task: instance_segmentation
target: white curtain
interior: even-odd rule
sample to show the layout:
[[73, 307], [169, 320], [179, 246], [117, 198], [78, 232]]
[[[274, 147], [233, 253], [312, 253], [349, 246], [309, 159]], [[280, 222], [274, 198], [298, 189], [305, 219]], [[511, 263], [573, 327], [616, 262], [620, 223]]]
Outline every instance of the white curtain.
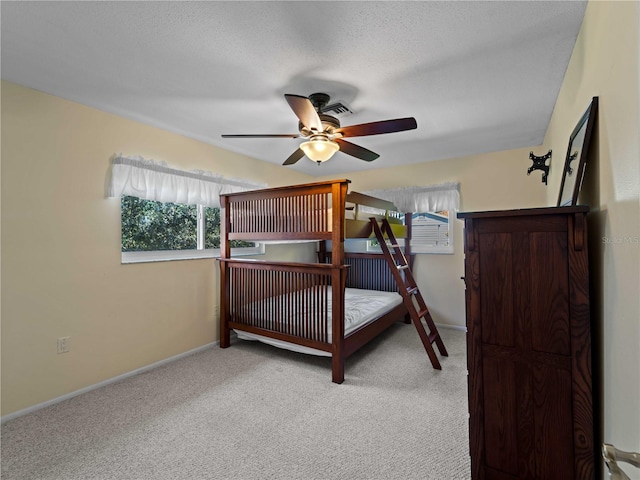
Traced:
[[134, 196], [142, 199], [183, 204], [200, 204], [212, 207], [220, 207], [219, 198], [221, 194], [233, 193], [266, 187], [266, 185], [238, 179], [226, 179], [220, 175], [203, 171], [186, 171], [170, 168], [165, 163], [146, 159], [136, 156], [132, 157], [117, 155], [112, 159], [111, 176], [109, 183], [107, 197], [119, 197], [123, 195]]
[[404, 187], [382, 190], [376, 190], [363, 193], [392, 202], [402, 212], [426, 212], [449, 211], [459, 210], [460, 202], [460, 184], [457, 182], [450, 182], [441, 184], [429, 186], [420, 186]]

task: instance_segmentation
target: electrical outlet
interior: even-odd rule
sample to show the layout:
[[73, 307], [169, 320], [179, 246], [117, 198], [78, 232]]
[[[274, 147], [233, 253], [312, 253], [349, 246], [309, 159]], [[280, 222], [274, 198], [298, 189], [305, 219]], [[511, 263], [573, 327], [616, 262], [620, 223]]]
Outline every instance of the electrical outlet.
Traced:
[[57, 353], [60, 354], [69, 352], [71, 347], [70, 342], [71, 337], [59, 337], [57, 340]]

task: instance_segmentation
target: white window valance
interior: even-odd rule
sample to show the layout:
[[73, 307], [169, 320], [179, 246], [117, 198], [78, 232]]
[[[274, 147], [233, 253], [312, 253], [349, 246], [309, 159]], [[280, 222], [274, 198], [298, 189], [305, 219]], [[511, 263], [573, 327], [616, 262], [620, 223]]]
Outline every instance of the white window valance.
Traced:
[[265, 187], [268, 185], [251, 182], [246, 180], [226, 178], [220, 175], [204, 171], [185, 171], [168, 167], [166, 163], [147, 159], [137, 156], [131, 156], [115, 155], [112, 161], [111, 172], [107, 196], [112, 197], [119, 197], [123, 195], [133, 196], [147, 200], [185, 204], [199, 204], [214, 207], [220, 207], [219, 196], [223, 194], [241, 192]]
[[391, 189], [369, 191], [363, 193], [392, 202], [402, 212], [427, 212], [450, 211], [459, 210], [460, 202], [460, 184], [457, 182], [450, 182], [441, 184], [429, 186], [422, 186], [402, 187]]

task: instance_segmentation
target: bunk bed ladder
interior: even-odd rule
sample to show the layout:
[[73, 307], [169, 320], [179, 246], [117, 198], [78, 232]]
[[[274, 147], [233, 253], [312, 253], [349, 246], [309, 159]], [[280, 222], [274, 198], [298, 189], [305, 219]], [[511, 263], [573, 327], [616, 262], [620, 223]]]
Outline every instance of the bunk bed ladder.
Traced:
[[[397, 284], [406, 307], [417, 330], [434, 369], [441, 369], [440, 363], [433, 347], [434, 342], [442, 356], [449, 356], [446, 349], [413, 276], [407, 260], [398, 243], [387, 219], [383, 219], [380, 227], [375, 217], [370, 219], [373, 230]], [[429, 330], [429, 334], [425, 329], [423, 322], [423, 317]], [[389, 239], [391, 245], [387, 245], [385, 236]]]

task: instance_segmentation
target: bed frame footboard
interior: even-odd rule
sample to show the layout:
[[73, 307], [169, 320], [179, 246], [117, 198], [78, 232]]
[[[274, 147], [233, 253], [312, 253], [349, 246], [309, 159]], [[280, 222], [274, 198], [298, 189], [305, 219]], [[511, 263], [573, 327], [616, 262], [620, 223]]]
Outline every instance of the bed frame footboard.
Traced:
[[[327, 352], [332, 356], [334, 382], [341, 383], [344, 378], [344, 289], [348, 267], [325, 264], [306, 264], [287, 262], [256, 261], [237, 259], [220, 259], [225, 288], [221, 299], [220, 320], [220, 345], [223, 349], [229, 346], [231, 329], [241, 330]], [[329, 307], [330, 304], [331, 331], [328, 327]]]
[[[406, 307], [401, 304], [372, 322], [365, 325], [345, 337], [344, 317], [344, 300], [345, 288], [352, 264], [356, 268], [365, 268], [371, 277], [381, 281], [381, 273], [389, 268], [380, 262], [377, 255], [357, 256], [356, 262], [336, 267], [330, 264], [305, 264], [286, 262], [257, 261], [237, 259], [221, 259], [221, 275], [225, 278], [220, 312], [220, 347], [227, 348], [230, 344], [230, 329], [248, 332], [327, 352], [332, 356], [332, 381], [339, 384], [344, 381], [345, 359], [395, 323], [406, 318]], [[377, 290], [394, 291], [397, 287], [388, 281], [383, 285], [352, 285], [356, 288], [372, 287]], [[330, 304], [331, 330], [327, 329]]]

